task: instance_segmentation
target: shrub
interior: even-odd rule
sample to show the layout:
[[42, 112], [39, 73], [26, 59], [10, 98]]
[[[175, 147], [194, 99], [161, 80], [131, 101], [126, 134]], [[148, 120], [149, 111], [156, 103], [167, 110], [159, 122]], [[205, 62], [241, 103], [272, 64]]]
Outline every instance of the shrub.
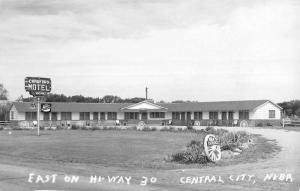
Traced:
[[172, 131], [169, 126], [166, 126], [161, 129], [159, 130], [162, 131]]
[[[207, 134], [215, 134], [220, 140], [220, 144], [221, 150], [234, 150], [234, 149], [239, 147], [240, 146], [244, 143], [248, 143], [251, 139], [251, 135], [244, 131], [232, 132], [222, 129], [215, 129], [211, 127], [207, 127], [206, 129], [202, 131], [197, 131]], [[173, 161], [183, 163], [205, 163], [209, 162], [204, 152], [204, 149], [203, 140], [200, 141], [192, 140], [186, 147], [184, 151], [177, 153], [173, 154], [171, 157], [171, 161]]]
[[274, 125], [270, 124], [272, 123], [267, 123], [266, 126], [270, 126], [269, 127]]
[[95, 130], [99, 130], [100, 128], [96, 126], [94, 126], [89, 129], [93, 131]]
[[103, 130], [119, 130], [121, 129], [115, 126], [105, 126], [104, 125]]
[[204, 153], [204, 149], [203, 144], [201, 141], [192, 140], [186, 147], [186, 150], [182, 152], [176, 153], [171, 156], [171, 161], [174, 161], [182, 163], [206, 163], [209, 161]]
[[155, 127], [151, 128], [151, 127], [146, 126], [140, 130], [145, 131], [155, 131], [157, 129]]
[[255, 125], [258, 127], [263, 127], [263, 123], [260, 122]]
[[12, 127], [11, 126], [11, 130], [24, 130], [20, 127], [16, 126]]
[[76, 130], [79, 129], [79, 126], [75, 124], [72, 124], [71, 127], [72, 130]]

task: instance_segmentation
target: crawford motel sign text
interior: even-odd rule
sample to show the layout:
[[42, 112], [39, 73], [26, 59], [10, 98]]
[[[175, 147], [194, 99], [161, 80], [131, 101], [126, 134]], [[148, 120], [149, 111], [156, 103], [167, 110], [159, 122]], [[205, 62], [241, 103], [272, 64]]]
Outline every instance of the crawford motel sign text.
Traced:
[[42, 97], [46, 95], [51, 91], [51, 80], [50, 78], [32, 77], [26, 77], [25, 80], [25, 90], [31, 95], [37, 98], [37, 127], [38, 135], [39, 137], [39, 133], [40, 127], [39, 129], [40, 115], [40, 97]]
[[29, 92], [30, 95], [35, 96], [44, 96], [51, 91], [51, 79], [49, 78], [31, 77], [26, 77], [25, 80], [25, 90]]

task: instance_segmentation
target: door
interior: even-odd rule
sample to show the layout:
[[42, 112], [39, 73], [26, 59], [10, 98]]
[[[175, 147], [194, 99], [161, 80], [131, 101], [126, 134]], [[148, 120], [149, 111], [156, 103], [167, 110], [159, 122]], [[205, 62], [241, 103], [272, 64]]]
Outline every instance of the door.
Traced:
[[147, 117], [147, 112], [142, 112], [141, 120], [145, 121], [146, 119], [147, 121], [148, 115]]
[[187, 112], [187, 120], [190, 121], [191, 119], [191, 112]]

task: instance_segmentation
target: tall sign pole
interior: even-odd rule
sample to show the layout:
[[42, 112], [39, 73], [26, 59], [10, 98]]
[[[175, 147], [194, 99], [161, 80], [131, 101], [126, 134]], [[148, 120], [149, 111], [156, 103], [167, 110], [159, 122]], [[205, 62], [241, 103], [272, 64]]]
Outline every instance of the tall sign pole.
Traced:
[[37, 133], [39, 137], [40, 135], [40, 131], [39, 133], [40, 129], [40, 97], [37, 97]]
[[37, 131], [38, 137], [40, 134], [40, 98], [46, 95], [51, 91], [51, 80], [50, 78], [32, 77], [26, 77], [25, 80], [25, 90], [32, 96], [37, 98]]

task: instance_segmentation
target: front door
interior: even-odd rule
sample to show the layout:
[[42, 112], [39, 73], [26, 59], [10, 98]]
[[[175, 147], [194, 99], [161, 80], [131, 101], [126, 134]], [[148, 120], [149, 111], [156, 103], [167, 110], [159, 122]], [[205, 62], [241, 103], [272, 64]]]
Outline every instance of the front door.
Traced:
[[147, 118], [147, 112], [142, 112], [141, 120], [144, 120], [142, 121], [147, 120], [148, 116]]
[[191, 112], [187, 112], [187, 120], [190, 121], [191, 119]]

